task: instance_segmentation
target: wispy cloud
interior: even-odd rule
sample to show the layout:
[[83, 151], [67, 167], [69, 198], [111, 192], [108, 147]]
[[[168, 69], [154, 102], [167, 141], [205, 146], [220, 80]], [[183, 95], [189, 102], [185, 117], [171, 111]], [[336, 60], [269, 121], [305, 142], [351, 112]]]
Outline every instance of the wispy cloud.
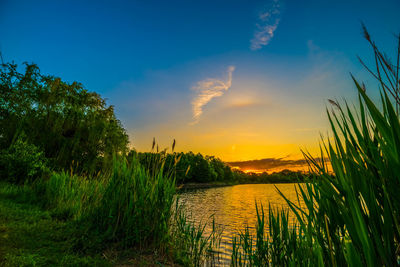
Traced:
[[196, 92], [196, 96], [192, 99], [192, 106], [193, 120], [192, 124], [196, 124], [203, 112], [203, 107], [213, 99], [213, 98], [221, 96], [231, 87], [232, 83], [232, 75], [235, 68], [234, 66], [229, 66], [228, 71], [228, 77], [226, 81], [219, 79], [214, 79], [210, 78], [197, 82], [196, 86], [191, 88]]
[[251, 39], [251, 44], [250, 48], [253, 50], [259, 50], [264, 46], [268, 44], [273, 37], [274, 33], [278, 26], [280, 21], [280, 10], [281, 4], [280, 6], [279, 0], [272, 0], [269, 6], [265, 8], [265, 10], [259, 14], [255, 32], [252, 41]]

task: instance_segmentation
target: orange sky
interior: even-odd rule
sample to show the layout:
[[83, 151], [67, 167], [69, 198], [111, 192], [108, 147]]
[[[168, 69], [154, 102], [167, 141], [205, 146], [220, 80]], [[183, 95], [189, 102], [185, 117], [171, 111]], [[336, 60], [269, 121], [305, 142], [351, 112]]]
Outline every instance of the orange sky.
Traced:
[[33, 62], [40, 66], [42, 73], [58, 76], [71, 83], [75, 81], [82, 83], [87, 90], [97, 92], [114, 106], [117, 117], [127, 131], [132, 146], [139, 151], [149, 151], [154, 136], [161, 148], [170, 147], [175, 138], [177, 143], [176, 150], [217, 156], [225, 161], [239, 161], [268, 158], [301, 159], [300, 149], [306, 149], [317, 156], [320, 135], [328, 132], [328, 120], [325, 112], [329, 99], [340, 100], [344, 98], [351, 104], [357, 102], [357, 92], [348, 72], [365, 83], [371, 96], [380, 98], [377, 84], [359, 62], [358, 55], [370, 66], [375, 65], [370, 45], [363, 39], [360, 21], [364, 22], [380, 48], [391, 56], [394, 41], [393, 33], [398, 32], [400, 1], [391, 0], [381, 4], [377, 1], [283, 1], [279, 0], [243, 1], [145, 1], [97, 1], [98, 7], [94, 9], [89, 1], [81, 1], [77, 4], [70, 1], [4, 1], [0, 3], [0, 28], [2, 32], [0, 47], [5, 61]]
[[[191, 124], [190, 106], [183, 106], [179, 109], [187, 111], [184, 112], [177, 111], [163, 121], [148, 124], [131, 131], [132, 143], [138, 151], [148, 151], [150, 147], [154, 136], [161, 147], [170, 147], [174, 138], [177, 142], [176, 151], [190, 151], [199, 152], [205, 155], [214, 155], [225, 161], [238, 161], [267, 158], [277, 158], [298, 159], [302, 158], [301, 149], [305, 149], [318, 156], [319, 148], [320, 133], [326, 134], [328, 130], [328, 124], [325, 111], [326, 105], [324, 99], [319, 96], [297, 97], [282, 89], [279, 84], [271, 80], [271, 85], [265, 77], [257, 82], [246, 77], [236, 77], [234, 72], [232, 87], [223, 96], [214, 99], [207, 104], [199, 121], [195, 124]], [[316, 88], [323, 81], [319, 81], [314, 78], [306, 78], [293, 90], [303, 90], [309, 84]]]

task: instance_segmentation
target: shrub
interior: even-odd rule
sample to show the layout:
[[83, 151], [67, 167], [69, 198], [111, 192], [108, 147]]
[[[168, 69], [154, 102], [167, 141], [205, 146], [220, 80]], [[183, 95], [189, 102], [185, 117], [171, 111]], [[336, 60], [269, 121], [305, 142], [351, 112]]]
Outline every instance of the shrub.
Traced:
[[25, 141], [21, 138], [18, 138], [8, 149], [1, 151], [0, 156], [0, 179], [15, 183], [22, 183], [26, 181], [33, 181], [41, 177], [49, 172], [46, 164], [46, 160], [42, 152], [36, 146]]

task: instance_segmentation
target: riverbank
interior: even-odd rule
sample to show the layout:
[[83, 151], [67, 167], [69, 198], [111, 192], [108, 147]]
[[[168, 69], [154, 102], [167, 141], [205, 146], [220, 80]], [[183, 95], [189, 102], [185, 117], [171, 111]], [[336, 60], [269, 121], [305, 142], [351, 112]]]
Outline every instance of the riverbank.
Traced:
[[278, 184], [303, 183], [306, 181], [302, 181], [290, 180], [291, 181], [286, 180], [282, 180], [280, 181], [273, 182], [259, 181], [247, 181], [239, 182], [241, 181], [223, 182], [199, 183], [190, 183], [182, 184], [177, 186], [179, 192], [180, 191], [203, 189], [214, 188], [230, 186], [238, 185], [253, 184]]
[[33, 195], [29, 188], [5, 183], [0, 183], [0, 266], [176, 266], [169, 257], [155, 250], [147, 249], [140, 250], [137, 248], [126, 249], [109, 247], [105, 249], [81, 249], [83, 237], [74, 221], [67, 219], [62, 219], [51, 211], [43, 208], [37, 203], [32, 200]]
[[36, 205], [26, 202], [20, 195], [1, 192], [0, 195], [0, 266], [80, 266], [84, 265], [101, 266], [108, 266], [112, 265], [99, 254], [89, 255], [75, 252], [73, 248], [74, 244], [73, 229], [68, 221], [57, 220], [52, 218], [51, 214], [47, 211], [40, 208]]

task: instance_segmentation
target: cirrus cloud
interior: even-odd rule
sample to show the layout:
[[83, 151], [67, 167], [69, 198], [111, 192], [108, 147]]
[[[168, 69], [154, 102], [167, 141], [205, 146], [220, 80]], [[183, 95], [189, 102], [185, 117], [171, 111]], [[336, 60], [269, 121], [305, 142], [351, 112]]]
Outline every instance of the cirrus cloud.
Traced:
[[272, 0], [271, 6], [266, 8], [266, 11], [260, 13], [258, 17], [258, 21], [256, 24], [256, 29], [250, 46], [251, 50], [259, 50], [264, 46], [268, 44], [273, 37], [274, 33], [278, 26], [280, 21], [280, 4], [278, 0]]
[[200, 81], [194, 86], [193, 85], [192, 90], [196, 92], [196, 96], [193, 98], [192, 103], [193, 122], [190, 124], [196, 124], [199, 120], [199, 119], [203, 112], [203, 107], [213, 99], [213, 98], [221, 96], [231, 87], [232, 83], [232, 76], [234, 69], [235, 71], [235, 66], [228, 66], [228, 77], [226, 81], [220, 79], [210, 78]]

